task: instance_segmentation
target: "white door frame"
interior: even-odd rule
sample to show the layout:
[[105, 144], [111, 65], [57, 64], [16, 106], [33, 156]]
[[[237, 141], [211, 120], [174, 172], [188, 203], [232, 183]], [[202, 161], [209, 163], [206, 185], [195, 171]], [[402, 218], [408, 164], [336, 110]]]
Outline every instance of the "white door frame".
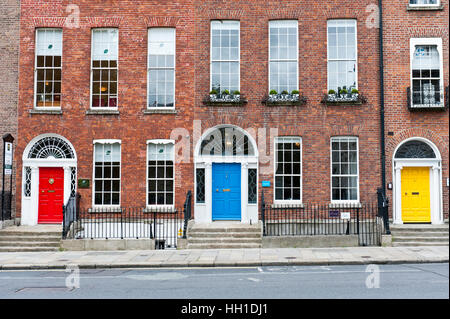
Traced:
[[[63, 168], [64, 172], [64, 197], [63, 195], [64, 205], [69, 200], [71, 192], [71, 169], [73, 168], [77, 169], [77, 160], [75, 150], [72, 144], [65, 138], [56, 134], [44, 134], [34, 138], [26, 147], [23, 153], [22, 162], [22, 182], [21, 205], [21, 225], [33, 226], [38, 224], [39, 191], [39, 169], [42, 167], [48, 167]], [[57, 159], [53, 158], [39, 159], [31, 159], [27, 157], [33, 145], [43, 138], [46, 137], [56, 137], [61, 139], [67, 143], [71, 147], [74, 154], [74, 159]], [[26, 173], [26, 169], [28, 166], [31, 170], [31, 189], [30, 196], [25, 196]]]
[[[205, 169], [205, 203], [197, 203], [195, 193], [194, 198], [194, 218], [196, 223], [212, 223], [212, 163], [237, 163], [241, 165], [241, 222], [246, 224], [258, 222], [258, 199], [256, 203], [248, 203], [248, 169], [258, 169], [258, 152], [256, 142], [250, 134], [244, 130], [234, 125], [218, 125], [206, 131], [196, 145], [194, 156], [194, 176], [196, 176], [196, 169], [201, 168]], [[249, 141], [252, 145], [255, 152], [255, 156], [206, 156], [201, 154], [201, 145], [204, 138], [214, 131], [224, 127], [228, 127], [236, 129], [242, 132], [248, 137]], [[196, 179], [195, 181], [194, 190], [196, 187]]]
[[[442, 179], [441, 158], [440, 153], [436, 146], [430, 141], [424, 138], [418, 137], [412, 137], [401, 142], [396, 148], [393, 153], [393, 165], [392, 169], [393, 183], [393, 224], [403, 224], [402, 216], [401, 185], [401, 172], [404, 167], [429, 167], [430, 171], [430, 201], [431, 223], [434, 224], [444, 224], [442, 209], [443, 205], [442, 190]], [[405, 143], [414, 140], [423, 142], [429, 145], [433, 150], [436, 156], [436, 159], [398, 159], [394, 157], [400, 147]]]

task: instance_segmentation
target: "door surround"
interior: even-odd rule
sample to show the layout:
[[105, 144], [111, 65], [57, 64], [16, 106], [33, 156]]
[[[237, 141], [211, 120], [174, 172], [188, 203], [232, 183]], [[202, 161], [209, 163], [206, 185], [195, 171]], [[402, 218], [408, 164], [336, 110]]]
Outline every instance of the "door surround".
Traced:
[[[393, 153], [392, 178], [393, 176], [393, 224], [403, 224], [402, 216], [401, 183], [401, 172], [404, 167], [429, 167], [430, 171], [430, 199], [431, 221], [432, 224], [444, 224], [442, 206], [443, 208], [442, 187], [442, 179], [441, 156], [437, 147], [430, 140], [420, 137], [412, 137], [399, 143]], [[396, 158], [397, 152], [404, 143], [415, 141], [424, 143], [432, 149], [435, 155], [435, 158]]]
[[[224, 124], [210, 128], [204, 132], [196, 144], [194, 155], [194, 177], [197, 169], [205, 169], [205, 201], [199, 204], [196, 199], [196, 194], [194, 194], [194, 219], [196, 223], [212, 223], [212, 163], [234, 163], [241, 164], [241, 223], [249, 224], [250, 223], [254, 224], [258, 222], [258, 201], [255, 203], [248, 203], [248, 173], [249, 169], [258, 169], [258, 151], [256, 142], [252, 135], [241, 128], [234, 125]], [[201, 149], [202, 142], [209, 136], [218, 130], [224, 128], [232, 128], [241, 133], [248, 138], [248, 142], [253, 151], [252, 154], [245, 155], [234, 155], [236, 156], [227, 155], [219, 156], [202, 154]]]
[[[30, 141], [23, 152], [22, 161], [22, 177], [21, 206], [21, 225], [33, 226], [38, 224], [39, 196], [39, 168], [46, 167], [62, 168], [64, 171], [64, 194], [63, 199], [64, 205], [68, 201], [72, 193], [76, 191], [77, 158], [75, 149], [71, 143], [65, 138], [57, 134], [49, 133], [37, 136]], [[37, 146], [45, 140], [50, 138], [54, 139], [61, 143], [61, 146], [57, 147], [54, 152], [42, 152], [36, 151]]]

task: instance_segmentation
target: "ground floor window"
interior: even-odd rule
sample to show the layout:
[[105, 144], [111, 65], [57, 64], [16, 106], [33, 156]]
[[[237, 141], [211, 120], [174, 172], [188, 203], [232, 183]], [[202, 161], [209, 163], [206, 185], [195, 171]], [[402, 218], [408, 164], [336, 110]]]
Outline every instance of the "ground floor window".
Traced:
[[104, 143], [98, 142], [94, 144], [94, 160], [95, 164], [94, 171], [94, 206], [116, 206], [120, 205], [120, 186], [121, 178], [120, 174], [121, 166], [121, 146], [119, 142], [111, 143]]
[[148, 141], [148, 187], [147, 206], [172, 206], [174, 203], [174, 141]]
[[276, 155], [275, 176], [275, 201], [301, 201], [301, 137], [278, 137], [275, 142]]
[[331, 139], [332, 167], [331, 177], [332, 181], [332, 201], [355, 201], [359, 200], [358, 151], [358, 141], [357, 137], [334, 137]]

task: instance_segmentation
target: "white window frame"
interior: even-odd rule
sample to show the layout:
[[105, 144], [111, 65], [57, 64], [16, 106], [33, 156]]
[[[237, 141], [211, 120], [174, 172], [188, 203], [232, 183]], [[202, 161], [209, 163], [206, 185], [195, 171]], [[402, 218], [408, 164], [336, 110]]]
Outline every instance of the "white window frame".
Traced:
[[[106, 111], [105, 110], [117, 111], [119, 103], [119, 59], [120, 39], [119, 28], [91, 28], [91, 50], [90, 73], [90, 102], [89, 100], [90, 110]], [[113, 29], [117, 30], [117, 52], [118, 54], [116, 62], [117, 66], [117, 100], [115, 108], [110, 106], [106, 107], [98, 106], [94, 107], [92, 102], [93, 90], [93, 73], [94, 67], [93, 69], [94, 47], [94, 31], [102, 29], [107, 29], [111, 30]]]
[[[422, 45], [437, 46], [437, 50], [439, 55], [440, 63], [440, 90], [441, 96], [444, 96], [444, 79], [443, 72], [444, 74], [443, 62], [444, 58], [442, 46], [442, 38], [410, 38], [410, 85], [411, 91], [410, 89], [411, 106], [414, 107], [413, 102], [413, 67], [414, 54], [416, 47]], [[443, 97], [440, 103], [435, 105], [439, 105], [443, 107], [445, 102]], [[420, 104], [416, 104], [416, 106], [420, 107]]]
[[[92, 206], [94, 209], [106, 209], [106, 210], [110, 209], [113, 211], [121, 207], [122, 193], [122, 177], [121, 173], [122, 167], [122, 145], [121, 140], [115, 139], [100, 139], [96, 140], [93, 140], [93, 155], [92, 184]], [[95, 204], [95, 144], [120, 144], [120, 157], [119, 176], [120, 182], [119, 201], [119, 205], [101, 205]]]
[[[273, 192], [274, 204], [303, 204], [303, 141], [302, 137], [298, 136], [278, 136], [280, 137], [275, 137], [274, 142], [274, 164], [275, 162], [274, 169]], [[278, 152], [277, 146], [277, 142], [284, 139], [298, 139], [300, 143], [300, 200], [276, 200], [276, 179], [277, 163], [278, 165], [277, 158], [277, 150]]]
[[[334, 204], [334, 203], [339, 204], [359, 204], [360, 202], [360, 167], [359, 154], [360, 156], [359, 147], [359, 137], [355, 136], [334, 136], [330, 138], [330, 195], [331, 203]], [[344, 176], [342, 175], [333, 175], [333, 164], [332, 151], [333, 153], [332, 146], [332, 142], [336, 140], [345, 139], [349, 139], [347, 138], [352, 138], [356, 139], [357, 162], [357, 199], [355, 200], [334, 200], [333, 197], [333, 186], [332, 181], [334, 176]]]
[[[35, 51], [34, 74], [34, 86], [33, 109], [36, 110], [43, 110], [41, 111], [50, 110], [59, 110], [61, 109], [62, 101], [62, 85], [63, 55], [63, 47], [64, 43], [63, 40], [64, 36], [63, 29], [61, 28], [36, 28], [35, 31]], [[37, 63], [37, 55], [38, 57], [37, 51], [38, 31], [42, 31], [40, 30], [60, 30], [61, 32], [61, 68], [60, 66], [61, 72], [61, 92], [60, 94], [61, 98], [60, 102], [60, 106], [50, 106], [52, 107], [46, 106], [39, 107], [36, 105], [37, 101], [37, 70], [38, 72]]]
[[[269, 41], [268, 50], [269, 61], [268, 66], [268, 81], [269, 85], [268, 90], [269, 93], [272, 89], [272, 85], [270, 81], [271, 77], [270, 67], [271, 59], [271, 55], [270, 51], [271, 47], [270, 42], [270, 35], [271, 23], [279, 22], [280, 21], [284, 21], [293, 23], [295, 22], [297, 30], [296, 53], [296, 66], [297, 70], [296, 85], [296, 90], [299, 90], [299, 35], [298, 20], [271, 20], [270, 22], [269, 20], [268, 35], [268, 43]], [[293, 62], [293, 60], [291, 60], [287, 59], [283, 60], [278, 59], [273, 62]], [[280, 94], [282, 92], [276, 92]]]
[[[212, 89], [212, 68], [213, 62], [234, 62], [238, 62], [238, 89], [240, 92], [241, 88], [241, 78], [240, 80], [241, 74], [241, 27], [240, 20], [211, 20], [210, 23], [210, 92]], [[213, 52], [213, 44], [212, 46], [213, 40], [212, 33], [213, 29], [212, 27], [212, 23], [218, 21], [226, 22], [230, 21], [232, 22], [236, 22], [239, 24], [238, 37], [238, 60], [214, 60], [212, 59], [213, 55], [212, 50]], [[230, 91], [230, 94], [234, 93]], [[222, 92], [217, 92], [220, 93]]]
[[[147, 103], [146, 110], [174, 110], [176, 107], [176, 62], [177, 58], [176, 49], [176, 28], [165, 28], [155, 27], [153, 28], [149, 28], [147, 34], [148, 45], [147, 46]], [[150, 83], [149, 79], [150, 69], [150, 31], [157, 29], [170, 29], [174, 30], [173, 34], [174, 52], [174, 64], [173, 69], [174, 73], [173, 86], [173, 107], [162, 107], [158, 106], [154, 107], [149, 107], [149, 98], [150, 94], [149, 89]], [[160, 69], [165, 70], [170, 68], [151, 68], [154, 69]]]
[[412, 7], [439, 7], [440, 5], [441, 0], [437, 0], [437, 3], [435, 4], [413, 4], [412, 5], [411, 0], [409, 0], [409, 6]]
[[[146, 145], [147, 143], [146, 154], [146, 175], [145, 179], [146, 183], [146, 208], [151, 210], [152, 209], [156, 208], [164, 210], [169, 210], [174, 209], [176, 200], [175, 183], [175, 179], [176, 175], [175, 172], [176, 168], [175, 157], [175, 140], [167, 139], [156, 139], [152, 140], [147, 140]], [[148, 202], [148, 197], [149, 193], [148, 184], [149, 179], [148, 174], [148, 169], [149, 165], [148, 164], [149, 160], [148, 155], [148, 148], [150, 144], [158, 145], [159, 144], [172, 144], [173, 146], [173, 204], [171, 205], [149, 205]]]
[[[333, 21], [335, 22], [339, 22], [346, 21], [344, 22], [352, 21], [354, 22], [355, 30], [355, 85], [357, 90], [359, 88], [358, 79], [358, 33], [357, 20], [355, 19], [331, 19], [327, 21], [327, 93], [330, 89], [337, 90], [337, 88], [330, 88], [329, 85], [329, 62], [332, 61], [353, 61], [353, 60], [331, 59], [329, 57], [329, 43], [328, 45], [329, 34], [328, 29], [329, 31], [329, 22]], [[350, 90], [349, 93], [351, 93]]]

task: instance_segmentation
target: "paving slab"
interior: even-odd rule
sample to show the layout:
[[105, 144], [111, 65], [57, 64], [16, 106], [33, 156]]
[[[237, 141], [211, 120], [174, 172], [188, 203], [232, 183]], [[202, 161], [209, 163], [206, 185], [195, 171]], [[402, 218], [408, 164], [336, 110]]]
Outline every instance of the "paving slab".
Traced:
[[267, 249], [219, 249], [207, 250], [158, 250], [87, 252], [59, 252], [43, 253], [21, 252], [6, 252], [0, 253], [0, 269], [7, 270], [46, 269], [63, 269], [69, 265], [77, 265], [81, 268], [87, 269], [108, 268], [144, 268], [167, 267], [225, 267], [311, 265], [366, 264], [377, 263], [381, 264], [392, 263], [414, 263], [449, 262], [449, 246], [420, 246], [418, 247], [359, 247], [337, 248], [293, 248], [277, 249], [273, 248]]

